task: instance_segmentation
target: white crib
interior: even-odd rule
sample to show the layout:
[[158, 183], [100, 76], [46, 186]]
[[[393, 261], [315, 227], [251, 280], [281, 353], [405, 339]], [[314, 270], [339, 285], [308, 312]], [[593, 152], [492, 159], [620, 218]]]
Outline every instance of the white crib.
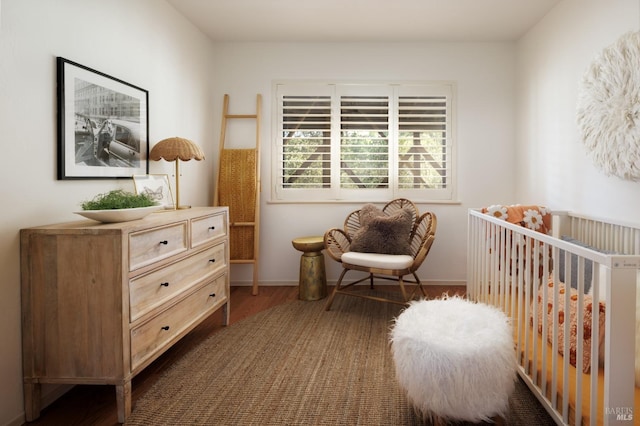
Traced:
[[[512, 318], [516, 353], [520, 375], [558, 424], [623, 425], [640, 424], [640, 412], [633, 411], [640, 406], [640, 390], [635, 384], [636, 289], [640, 268], [640, 227], [564, 212], [553, 214], [552, 236], [504, 221], [473, 208], [468, 215], [468, 253], [467, 294], [470, 299], [500, 307]], [[586, 309], [592, 299], [594, 308], [601, 301], [605, 314], [601, 316]], [[561, 321], [567, 311], [578, 332], [572, 333], [571, 321]], [[585, 357], [590, 359], [592, 367], [586, 373], [582, 367], [589, 365]], [[579, 240], [582, 244], [568, 241], [564, 236]], [[574, 366], [570, 359], [567, 354], [575, 355]], [[591, 336], [601, 336], [593, 339], [593, 344], [588, 343]], [[584, 322], [588, 311], [592, 317]]]

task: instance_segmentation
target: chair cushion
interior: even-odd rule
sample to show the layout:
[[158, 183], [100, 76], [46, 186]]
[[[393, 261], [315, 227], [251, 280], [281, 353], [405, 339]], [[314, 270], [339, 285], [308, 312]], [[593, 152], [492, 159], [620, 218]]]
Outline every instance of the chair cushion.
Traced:
[[411, 266], [414, 260], [410, 255], [394, 255], [374, 253], [367, 253], [350, 251], [343, 254], [341, 258], [342, 262], [358, 266], [371, 267], [383, 269], [397, 269], [395, 270], [405, 269]]
[[387, 214], [372, 204], [367, 204], [361, 208], [359, 215], [360, 217], [360, 227], [353, 235], [350, 247], [351, 251], [370, 253], [376, 253], [398, 255], [407, 255], [411, 254], [410, 243], [410, 236], [413, 223], [413, 214], [408, 210], [402, 209], [390, 215]]

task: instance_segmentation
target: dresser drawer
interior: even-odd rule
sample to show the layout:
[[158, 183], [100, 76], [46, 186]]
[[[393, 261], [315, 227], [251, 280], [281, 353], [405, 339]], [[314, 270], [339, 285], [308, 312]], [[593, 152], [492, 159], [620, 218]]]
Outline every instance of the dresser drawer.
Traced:
[[192, 241], [192, 248], [208, 242], [225, 235], [227, 227], [225, 214], [216, 214], [214, 215], [193, 219], [191, 223]]
[[222, 275], [215, 280], [201, 287], [193, 293], [178, 303], [149, 321], [136, 328], [131, 330], [131, 360], [132, 370], [134, 370], [159, 351], [167, 348], [166, 344], [178, 336], [192, 325], [199, 322], [202, 317], [211, 313], [227, 298], [226, 289], [226, 275]]
[[165, 226], [146, 230], [129, 234], [129, 269], [131, 271], [187, 250], [187, 222], [180, 222]]
[[186, 258], [177, 263], [172, 264], [148, 274], [132, 279], [129, 286], [130, 296], [130, 321], [133, 322], [148, 312], [192, 287], [205, 279], [209, 278], [219, 270], [226, 266], [225, 243], [223, 242], [215, 246]]

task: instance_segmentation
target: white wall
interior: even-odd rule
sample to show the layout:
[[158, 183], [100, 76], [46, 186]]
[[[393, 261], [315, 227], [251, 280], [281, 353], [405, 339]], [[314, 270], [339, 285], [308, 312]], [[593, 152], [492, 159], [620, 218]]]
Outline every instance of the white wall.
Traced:
[[[434, 245], [420, 272], [420, 277], [431, 282], [463, 282], [466, 275], [466, 213], [468, 208], [499, 202], [514, 202], [515, 195], [513, 158], [514, 154], [515, 121], [515, 52], [513, 43], [422, 43], [416, 44], [320, 43], [316, 44], [274, 43], [216, 43], [215, 48], [215, 76], [216, 125], [219, 126], [223, 93], [230, 94], [230, 113], [253, 113], [256, 93], [263, 94], [262, 161], [262, 206], [260, 270], [260, 281], [264, 283], [298, 282], [299, 254], [291, 245], [292, 238], [308, 235], [321, 235], [330, 227], [341, 226], [347, 214], [362, 204], [276, 204], [270, 202], [272, 135], [272, 81], [285, 79], [386, 80], [454, 80], [457, 84], [458, 199], [458, 204], [419, 204], [420, 211], [431, 210], [438, 215], [438, 229]], [[251, 266], [233, 265], [232, 282], [249, 281], [251, 277]], [[339, 267], [335, 262], [327, 261], [329, 282], [337, 280]], [[235, 143], [230, 136], [227, 143]]]
[[[231, 112], [253, 112], [256, 93], [263, 94], [262, 162], [263, 202], [260, 279], [263, 284], [297, 282], [299, 253], [292, 248], [290, 240], [297, 236], [322, 233], [329, 227], [341, 224], [346, 213], [359, 205], [279, 204], [269, 203], [270, 192], [272, 81], [282, 79], [455, 80], [457, 84], [458, 204], [418, 205], [422, 210], [431, 209], [439, 215], [439, 230], [432, 252], [419, 273], [430, 282], [464, 282], [466, 266], [466, 209], [494, 203], [533, 202], [633, 220], [640, 203], [637, 184], [606, 177], [594, 169], [576, 138], [575, 104], [579, 79], [594, 55], [628, 30], [638, 29], [639, 13], [637, 0], [565, 0], [518, 43], [320, 44], [231, 43], [213, 44], [163, 2], [155, 0], [2, 0], [0, 18], [0, 145], [5, 159], [1, 168], [3, 213], [0, 217], [0, 266], [2, 270], [0, 309], [0, 424], [18, 423], [22, 415], [19, 270], [19, 228], [73, 219], [80, 201], [115, 187], [132, 188], [131, 181], [56, 181], [55, 56], [62, 56], [150, 90], [150, 143], [171, 135], [191, 138], [202, 146], [208, 158], [203, 163], [186, 163], [182, 169], [182, 202], [197, 205], [210, 204], [216, 161], [223, 93], [231, 94]], [[234, 265], [231, 278], [235, 282], [250, 281], [250, 267]], [[152, 173], [172, 173], [170, 163], [151, 163]], [[335, 280], [339, 269], [328, 261], [330, 280]]]
[[570, 210], [637, 223], [639, 219], [637, 213], [640, 209], [640, 184], [615, 177], [608, 177], [593, 164], [579, 138], [576, 121], [576, 107], [581, 79], [593, 59], [603, 50], [628, 31], [637, 31], [640, 26], [639, 0], [590, 0], [564, 0], [518, 43], [517, 75], [518, 79], [518, 105], [517, 194], [520, 203], [534, 202], [547, 205], [553, 209]]
[[[61, 56], [149, 90], [150, 144], [163, 138], [176, 135], [193, 139], [204, 148], [207, 159], [199, 163], [184, 163], [181, 198], [185, 203], [206, 205], [211, 202], [213, 166], [217, 151], [217, 138], [214, 134], [211, 87], [215, 81], [211, 67], [213, 57], [209, 40], [165, 2], [154, 0], [55, 0], [2, 0], [0, 18], [0, 145], [3, 159], [0, 171], [2, 212], [0, 216], [0, 268], [2, 272], [0, 306], [0, 425], [19, 424], [23, 417], [20, 322], [19, 228], [79, 219], [70, 212], [78, 209], [81, 201], [115, 188], [134, 189], [131, 180], [108, 180], [56, 181], [56, 56]], [[150, 164], [152, 173], [172, 173], [172, 164], [164, 162]]]

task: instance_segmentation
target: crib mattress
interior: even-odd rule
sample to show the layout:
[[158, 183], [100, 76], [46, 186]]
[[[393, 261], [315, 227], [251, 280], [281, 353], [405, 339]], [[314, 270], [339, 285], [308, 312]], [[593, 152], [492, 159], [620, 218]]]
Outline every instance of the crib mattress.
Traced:
[[[578, 371], [574, 366], [569, 365], [568, 377], [569, 389], [566, 393], [563, 385], [564, 363], [563, 356], [553, 351], [551, 346], [531, 325], [521, 325], [521, 333], [522, 337], [518, 364], [523, 366], [525, 357], [524, 332], [525, 327], [528, 328], [528, 368], [527, 374], [531, 377], [535, 377], [535, 384], [538, 388], [542, 388], [542, 378], [544, 373], [546, 384], [545, 396], [550, 402], [552, 397], [552, 361], [555, 357], [558, 366], [556, 379], [557, 389], [557, 407], [563, 407], [563, 397], [568, 397], [568, 406], [569, 424], [575, 424], [577, 412], [577, 397], [576, 386], [578, 373], [582, 376], [581, 409], [581, 424], [589, 426], [591, 417], [590, 388], [591, 374]], [[598, 377], [597, 424], [602, 424], [604, 412], [603, 402], [604, 388], [604, 368], [600, 366], [597, 370]], [[634, 413], [640, 412], [640, 388], [635, 387], [634, 404]], [[534, 367], [534, 338], [536, 342], [537, 355]], [[543, 362], [546, 358], [546, 371], [543, 371]], [[513, 335], [517, 345], [517, 335]], [[596, 370], [593, 365], [592, 371]], [[535, 375], [531, 372], [535, 371]]]

